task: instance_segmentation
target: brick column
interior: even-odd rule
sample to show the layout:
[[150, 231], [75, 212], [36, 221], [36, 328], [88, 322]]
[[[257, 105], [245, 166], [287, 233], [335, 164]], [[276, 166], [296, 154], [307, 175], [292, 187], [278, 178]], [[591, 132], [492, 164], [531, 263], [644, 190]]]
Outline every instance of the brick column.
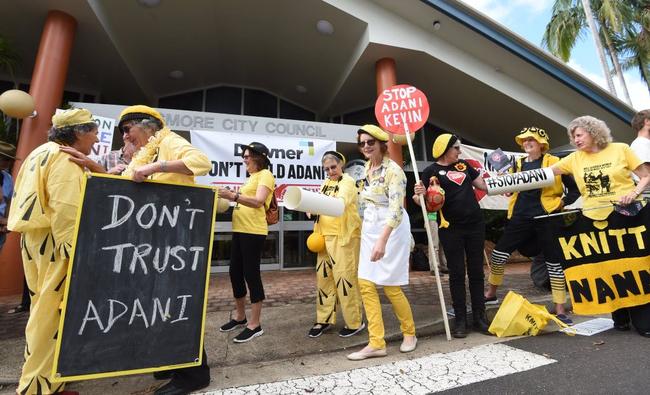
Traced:
[[[47, 132], [51, 125], [51, 118], [62, 99], [77, 23], [75, 19], [69, 15], [60, 11], [54, 10], [48, 13], [43, 29], [30, 84], [30, 94], [34, 99], [37, 116], [33, 118], [27, 118], [23, 120], [17, 148], [16, 160], [13, 169], [14, 180], [24, 158], [35, 148], [47, 141]], [[19, 235], [11, 232], [0, 254], [0, 296], [21, 293], [23, 281], [22, 263], [19, 246]]]
[[[396, 84], [397, 79], [396, 76], [396, 64], [393, 58], [382, 58], [376, 62], [376, 77], [377, 97], [386, 89]], [[389, 140], [388, 145], [388, 149], [389, 157], [403, 168], [402, 146]]]

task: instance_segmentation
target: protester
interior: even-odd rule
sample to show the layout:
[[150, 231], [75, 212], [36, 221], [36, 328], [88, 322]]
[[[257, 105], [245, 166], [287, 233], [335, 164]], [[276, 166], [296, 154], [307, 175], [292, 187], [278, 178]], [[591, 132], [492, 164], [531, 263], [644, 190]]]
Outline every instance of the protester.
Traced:
[[400, 352], [409, 352], [415, 350], [417, 342], [413, 317], [410, 305], [400, 286], [409, 284], [409, 257], [411, 242], [410, 224], [408, 215], [403, 207], [406, 184], [406, 177], [400, 166], [388, 158], [387, 153], [388, 134], [375, 125], [365, 125], [357, 131], [359, 148], [366, 159], [364, 186], [360, 197], [363, 215], [358, 276], [361, 295], [368, 323], [369, 344], [360, 351], [349, 354], [347, 358], [351, 360], [361, 360], [372, 357], [387, 356], [381, 305], [376, 285], [383, 286], [384, 292], [392, 304], [393, 310], [400, 322], [400, 328], [403, 335], [403, 341], [400, 347]]
[[[514, 250], [532, 249], [537, 252], [541, 247], [550, 279], [556, 316], [566, 324], [572, 324], [564, 305], [566, 301], [566, 288], [564, 274], [560, 264], [559, 251], [553, 247], [550, 239], [551, 229], [561, 218], [554, 217], [542, 220], [535, 220], [534, 217], [560, 211], [564, 206], [572, 204], [580, 196], [572, 176], [564, 175], [562, 177], [556, 176], [554, 184], [548, 188], [517, 192], [511, 195], [507, 216], [509, 220], [491, 255], [490, 274], [488, 280], [488, 289], [485, 294], [486, 303], [497, 302], [496, 290], [502, 284], [505, 264]], [[559, 158], [547, 153], [549, 149], [549, 139], [545, 130], [534, 127], [526, 127], [515, 138], [516, 143], [527, 153], [526, 157], [519, 158], [516, 162], [514, 172], [525, 171], [549, 167], [558, 162]]]
[[[636, 113], [631, 122], [631, 125], [634, 131], [637, 132], [637, 136], [630, 146], [632, 150], [646, 166], [650, 166], [650, 108]], [[647, 187], [643, 194], [644, 198], [650, 199], [650, 189]], [[635, 175], [635, 178], [638, 182], [638, 179]]]
[[[97, 162], [105, 169], [108, 174], [120, 175], [128, 166], [135, 152], [135, 147], [132, 142], [125, 141], [123, 146], [120, 149], [111, 151], [109, 153], [102, 155]], [[124, 134], [121, 135], [124, 139]]]
[[13, 180], [8, 170], [10, 169], [15, 159], [16, 147], [10, 144], [0, 140], [0, 252], [6, 239], [6, 234], [9, 232], [7, 228], [7, 217], [13, 192]]
[[[186, 184], [195, 184], [195, 176], [206, 175], [211, 167], [211, 162], [205, 154], [193, 146], [186, 140], [169, 129], [160, 113], [154, 109], [143, 105], [138, 105], [125, 108], [120, 115], [118, 127], [126, 144], [132, 144], [136, 152], [123, 175], [131, 178], [136, 182], [141, 182], [146, 179]], [[201, 366], [154, 373], [154, 378], [163, 379], [171, 378], [171, 381], [155, 391], [155, 395], [169, 395], [186, 394], [208, 386], [210, 382], [210, 371], [207, 361], [207, 355], [204, 348]]]
[[[269, 206], [273, 196], [275, 185], [275, 180], [268, 168], [270, 164], [268, 147], [258, 142], [253, 142], [242, 147], [242, 156], [245, 167], [250, 176], [237, 192], [226, 189], [220, 189], [219, 197], [235, 202], [232, 218], [232, 231], [231, 258], [229, 272], [236, 307], [235, 314], [229, 321], [220, 327], [220, 331], [228, 332], [244, 326], [244, 329], [232, 340], [236, 343], [242, 343], [250, 341], [264, 333], [260, 321], [262, 302], [265, 298], [260, 269], [261, 256], [268, 233], [268, 224], [266, 220], [266, 210]], [[251, 312], [251, 319], [247, 320], [245, 310], [247, 287], [250, 294]]]
[[357, 274], [358, 268], [361, 220], [358, 211], [358, 190], [353, 179], [342, 171], [346, 161], [342, 153], [328, 150], [322, 157], [322, 164], [329, 177], [321, 187], [321, 194], [342, 199], [344, 203], [344, 213], [339, 217], [321, 215], [317, 216], [314, 231], [319, 233], [325, 238], [325, 249], [318, 253], [316, 266], [317, 278], [317, 307], [316, 322], [307, 335], [312, 338], [318, 337], [332, 325], [336, 324], [336, 305], [340, 305], [346, 326], [339, 331], [339, 337], [350, 337], [362, 331], [365, 327], [362, 316]]
[[[601, 229], [614, 226], [624, 227], [630, 217], [614, 211], [614, 204], [603, 204], [613, 202], [624, 206], [641, 205], [638, 199], [643, 190], [650, 184], [650, 173], [639, 159], [626, 144], [612, 142], [611, 133], [605, 122], [590, 116], [583, 116], [573, 120], [567, 127], [570, 142], [577, 147], [577, 151], [564, 158], [552, 167], [554, 175], [572, 174], [575, 178], [583, 200], [583, 215]], [[624, 308], [611, 312], [615, 328], [621, 330], [630, 330], [630, 322], [642, 336], [650, 337], [650, 304]], [[646, 255], [643, 264], [643, 270], [650, 270], [650, 255]], [[630, 176], [632, 172], [640, 179], [636, 186]]]
[[27, 284], [32, 293], [31, 313], [25, 329], [26, 346], [25, 359], [17, 392], [21, 394], [56, 393], [63, 390], [64, 383], [52, 383], [51, 378], [55, 346], [60, 317], [60, 306], [62, 302], [69, 259], [72, 254], [73, 233], [77, 211], [80, 201], [83, 169], [72, 162], [68, 154], [61, 152], [60, 147], [69, 146], [87, 155], [97, 140], [97, 126], [88, 110], [82, 109], [71, 109], [52, 116], [52, 126], [48, 135], [48, 142], [34, 149], [25, 159], [16, 180], [16, 196], [9, 212], [8, 229], [22, 233], [21, 252]]
[[[415, 185], [414, 190], [416, 195], [424, 194], [432, 176], [436, 176], [445, 194], [445, 202], [438, 215], [439, 234], [447, 260], [450, 288], [455, 319], [452, 335], [457, 338], [467, 337], [467, 322], [465, 276], [466, 271], [468, 276], [474, 329], [488, 334], [488, 323], [485, 309], [483, 259], [484, 255], [485, 227], [483, 216], [474, 194], [473, 187], [483, 190], [487, 189], [484, 181], [479, 172], [464, 160], [458, 159], [461, 152], [460, 140], [456, 135], [445, 133], [437, 137], [432, 148], [432, 153], [436, 162], [424, 170], [421, 182]], [[419, 205], [418, 196], [413, 196], [413, 200]]]

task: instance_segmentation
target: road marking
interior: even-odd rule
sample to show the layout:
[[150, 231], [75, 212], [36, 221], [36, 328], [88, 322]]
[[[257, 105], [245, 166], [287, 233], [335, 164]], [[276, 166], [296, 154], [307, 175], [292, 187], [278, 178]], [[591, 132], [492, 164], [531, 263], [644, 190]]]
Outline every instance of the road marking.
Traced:
[[354, 369], [336, 373], [240, 387], [202, 393], [206, 395], [283, 394], [311, 394], [334, 393], [338, 395], [351, 394], [423, 394], [445, 390], [528, 370], [556, 362], [555, 360], [536, 354], [501, 344], [488, 344], [445, 354], [433, 354], [429, 356], [408, 360], [394, 362], [372, 367]]

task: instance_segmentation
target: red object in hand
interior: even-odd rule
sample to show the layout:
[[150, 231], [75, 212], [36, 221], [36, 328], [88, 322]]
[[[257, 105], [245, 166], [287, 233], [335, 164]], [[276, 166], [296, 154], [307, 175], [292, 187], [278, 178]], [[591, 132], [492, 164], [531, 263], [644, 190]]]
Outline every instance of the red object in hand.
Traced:
[[429, 186], [426, 191], [425, 196], [426, 210], [429, 212], [434, 212], [440, 210], [444, 203], [445, 199], [445, 191], [441, 187], [438, 180], [436, 176], [432, 176], [429, 182]]

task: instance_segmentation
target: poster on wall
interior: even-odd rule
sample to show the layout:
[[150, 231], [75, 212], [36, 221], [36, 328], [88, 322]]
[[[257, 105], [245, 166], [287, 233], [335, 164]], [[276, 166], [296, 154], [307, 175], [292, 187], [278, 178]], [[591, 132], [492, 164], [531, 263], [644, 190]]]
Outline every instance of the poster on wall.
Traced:
[[270, 169], [276, 179], [276, 197], [281, 204], [286, 187], [295, 186], [318, 192], [326, 176], [320, 160], [326, 151], [337, 149], [335, 141], [305, 138], [290, 138], [250, 134], [192, 130], [190, 133], [192, 144], [207, 154], [213, 166], [206, 176], [196, 177], [196, 182], [205, 185], [227, 187], [236, 191], [245, 182], [247, 175], [242, 159], [242, 147], [253, 142], [258, 142], [267, 146], [270, 152], [269, 157], [271, 164]]
[[[94, 161], [98, 161], [100, 157], [110, 152], [112, 148], [113, 134], [114, 136], [115, 119], [94, 115], [93, 116], [93, 120], [98, 126], [98, 134], [97, 136], [99, 141], [92, 146], [91, 151], [88, 157]], [[60, 109], [56, 109], [56, 115], [65, 110]]]

